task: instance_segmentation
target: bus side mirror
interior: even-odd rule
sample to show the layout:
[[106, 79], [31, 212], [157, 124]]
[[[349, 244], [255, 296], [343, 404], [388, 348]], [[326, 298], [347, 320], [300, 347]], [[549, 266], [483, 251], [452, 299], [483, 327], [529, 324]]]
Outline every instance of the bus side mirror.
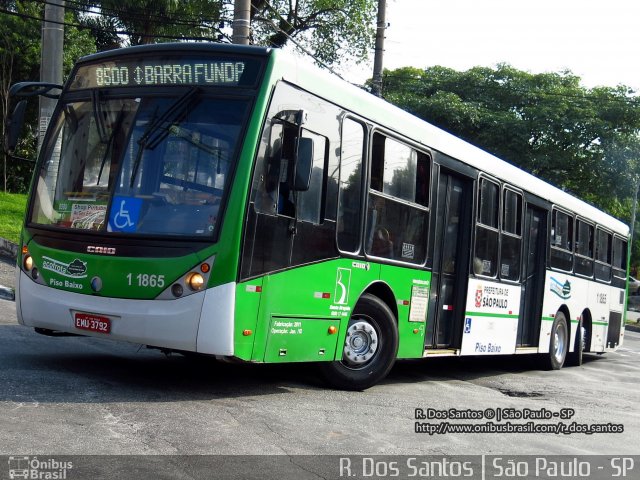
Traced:
[[25, 113], [27, 102], [26, 100], [22, 100], [16, 104], [13, 112], [7, 122], [7, 126], [5, 138], [5, 152], [10, 155], [14, 152], [17, 145], [19, 136], [23, 126]]
[[295, 177], [294, 179], [293, 190], [298, 191], [306, 191], [309, 189], [313, 163], [313, 140], [309, 138], [299, 137], [296, 159]]

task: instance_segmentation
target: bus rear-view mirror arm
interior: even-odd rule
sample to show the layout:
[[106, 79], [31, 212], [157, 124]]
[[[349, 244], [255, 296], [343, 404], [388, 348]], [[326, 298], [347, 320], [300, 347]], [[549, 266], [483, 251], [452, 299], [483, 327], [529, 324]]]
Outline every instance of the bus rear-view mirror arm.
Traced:
[[61, 93], [52, 93], [51, 90], [62, 90], [62, 85], [44, 82], [20, 82], [11, 86], [9, 93], [9, 97], [27, 97], [42, 96], [53, 99], [58, 99]]

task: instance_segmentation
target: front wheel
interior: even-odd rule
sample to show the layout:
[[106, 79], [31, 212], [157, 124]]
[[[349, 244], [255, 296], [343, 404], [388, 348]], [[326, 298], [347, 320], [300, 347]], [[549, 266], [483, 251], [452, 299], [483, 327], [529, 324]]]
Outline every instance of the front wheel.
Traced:
[[334, 362], [324, 362], [320, 364], [321, 371], [327, 383], [336, 388], [347, 390], [363, 390], [372, 386], [386, 376], [394, 364], [398, 347], [398, 330], [394, 315], [386, 304], [377, 297], [369, 294], [364, 294], [357, 303], [348, 325], [344, 344], [342, 350], [342, 360]]

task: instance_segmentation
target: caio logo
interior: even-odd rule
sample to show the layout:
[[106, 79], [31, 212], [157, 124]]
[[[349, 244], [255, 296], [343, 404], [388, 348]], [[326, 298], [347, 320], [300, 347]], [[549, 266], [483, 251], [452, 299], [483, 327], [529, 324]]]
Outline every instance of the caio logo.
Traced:
[[91, 245], [87, 247], [87, 252], [89, 253], [93, 253], [109, 255], [115, 255], [116, 253], [116, 248], [112, 247], [95, 246]]

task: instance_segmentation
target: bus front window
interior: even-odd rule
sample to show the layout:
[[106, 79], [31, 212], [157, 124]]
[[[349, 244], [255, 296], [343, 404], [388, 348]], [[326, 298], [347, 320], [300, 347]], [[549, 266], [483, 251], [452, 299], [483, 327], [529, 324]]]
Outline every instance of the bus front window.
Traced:
[[229, 177], [238, 148], [240, 135], [249, 110], [249, 100], [204, 98], [196, 87], [181, 96], [106, 99], [94, 94], [91, 101], [68, 103], [63, 109], [45, 162], [38, 177], [31, 223], [57, 228], [92, 230], [122, 234], [212, 236], [216, 231], [219, 207], [229, 187]]

